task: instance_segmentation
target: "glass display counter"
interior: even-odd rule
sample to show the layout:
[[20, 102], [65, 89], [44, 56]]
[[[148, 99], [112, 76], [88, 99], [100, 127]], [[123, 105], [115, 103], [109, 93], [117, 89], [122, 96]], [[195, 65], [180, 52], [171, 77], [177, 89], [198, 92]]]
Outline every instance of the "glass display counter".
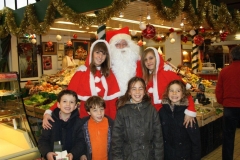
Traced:
[[10, 160], [35, 159], [41, 156], [37, 148], [37, 143], [33, 135], [27, 118], [25, 109], [23, 105], [23, 102], [21, 94], [19, 79], [19, 75], [15, 72], [8, 73], [0, 73], [0, 149], [1, 147], [0, 158], [2, 160]]

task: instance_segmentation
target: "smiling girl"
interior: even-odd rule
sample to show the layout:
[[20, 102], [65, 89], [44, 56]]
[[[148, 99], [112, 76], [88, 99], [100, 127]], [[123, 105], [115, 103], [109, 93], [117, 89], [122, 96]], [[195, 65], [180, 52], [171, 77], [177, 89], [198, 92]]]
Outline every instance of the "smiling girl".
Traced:
[[142, 78], [134, 77], [129, 80], [127, 90], [124, 96], [120, 97], [119, 101], [117, 106], [119, 107], [116, 118], [114, 124], [112, 136], [112, 156], [113, 160], [123, 159], [132, 160], [162, 160], [164, 156], [163, 153], [163, 145], [162, 134], [159, 117], [155, 108], [151, 104], [150, 97], [147, 95], [145, 82]]
[[[185, 116], [184, 112], [188, 105], [188, 98], [187, 98], [190, 94], [186, 89], [185, 84], [180, 80], [172, 80], [167, 87], [163, 96], [162, 107], [159, 112], [160, 119], [163, 133], [164, 147], [164, 159], [167, 160], [185, 159], [188, 160], [201, 160], [201, 150], [200, 133], [199, 128], [197, 123], [193, 123], [193, 127], [187, 126], [187, 128], [182, 125], [184, 120], [184, 116]], [[195, 120], [197, 122], [196, 117]]]
[[[100, 96], [105, 100], [106, 104], [105, 114], [109, 116], [113, 119], [115, 119], [116, 111], [116, 101], [120, 94], [120, 90], [116, 79], [110, 68], [110, 60], [109, 47], [108, 43], [104, 40], [96, 40], [91, 46], [89, 55], [84, 65], [80, 66], [79, 71], [76, 72], [72, 78], [67, 88], [76, 92], [78, 96], [78, 98], [81, 102], [80, 107], [80, 117], [89, 116], [84, 107], [84, 104], [87, 99], [92, 96]], [[43, 128], [51, 128], [51, 126], [48, 122], [48, 119], [51, 119], [50, 112], [56, 108], [56, 105], [55, 105], [45, 112], [43, 122]]]

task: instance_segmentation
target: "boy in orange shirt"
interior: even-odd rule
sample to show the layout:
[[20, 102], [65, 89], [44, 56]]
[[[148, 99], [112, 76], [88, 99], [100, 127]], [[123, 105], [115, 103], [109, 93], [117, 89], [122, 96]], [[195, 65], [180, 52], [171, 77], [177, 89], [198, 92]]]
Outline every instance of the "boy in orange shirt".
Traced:
[[86, 144], [86, 154], [81, 156], [80, 160], [110, 160], [110, 153], [111, 135], [112, 131], [111, 130], [113, 125], [113, 121], [110, 117], [104, 116], [104, 110], [106, 107], [105, 102], [101, 97], [97, 96], [91, 96], [85, 103], [85, 108], [88, 113], [90, 116], [86, 117], [82, 119], [83, 123], [84, 124], [82, 128], [84, 137]]

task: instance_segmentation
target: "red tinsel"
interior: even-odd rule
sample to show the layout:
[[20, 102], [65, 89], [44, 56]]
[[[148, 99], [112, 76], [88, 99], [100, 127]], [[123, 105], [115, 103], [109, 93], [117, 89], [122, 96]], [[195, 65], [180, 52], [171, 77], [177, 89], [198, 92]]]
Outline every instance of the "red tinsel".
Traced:
[[146, 29], [142, 31], [142, 36], [145, 38], [150, 39], [154, 37], [156, 33], [155, 28], [153, 25], [148, 25], [150, 24], [146, 25]]
[[202, 33], [205, 33], [205, 28], [200, 28], [200, 32]]
[[74, 33], [73, 36], [74, 39], [78, 39], [76, 38], [78, 37], [76, 33]]
[[188, 37], [186, 36], [182, 36], [181, 40], [185, 43], [188, 41]]
[[220, 37], [221, 41], [225, 41], [229, 33], [230, 32], [225, 31], [224, 32], [220, 34]]
[[195, 44], [200, 46], [204, 41], [204, 38], [200, 35], [196, 35], [193, 40]]
[[173, 30], [175, 29], [171, 28], [169, 30], [171, 33], [175, 31]]

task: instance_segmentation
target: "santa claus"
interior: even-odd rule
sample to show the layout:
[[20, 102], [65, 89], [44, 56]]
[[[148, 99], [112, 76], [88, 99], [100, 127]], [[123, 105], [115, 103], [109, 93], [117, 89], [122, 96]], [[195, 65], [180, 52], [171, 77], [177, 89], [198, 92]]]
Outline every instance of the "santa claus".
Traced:
[[131, 78], [137, 74], [135, 73], [141, 73], [141, 69], [140, 56], [139, 54], [140, 50], [139, 46], [133, 41], [132, 42], [131, 37], [129, 33], [129, 29], [130, 28], [126, 27], [119, 30], [115, 30], [109, 31], [106, 34], [106, 41], [108, 41], [110, 46], [111, 64], [111, 68], [116, 77], [117, 80], [121, 91], [121, 95], [124, 95], [127, 89], [127, 84], [130, 78]]

